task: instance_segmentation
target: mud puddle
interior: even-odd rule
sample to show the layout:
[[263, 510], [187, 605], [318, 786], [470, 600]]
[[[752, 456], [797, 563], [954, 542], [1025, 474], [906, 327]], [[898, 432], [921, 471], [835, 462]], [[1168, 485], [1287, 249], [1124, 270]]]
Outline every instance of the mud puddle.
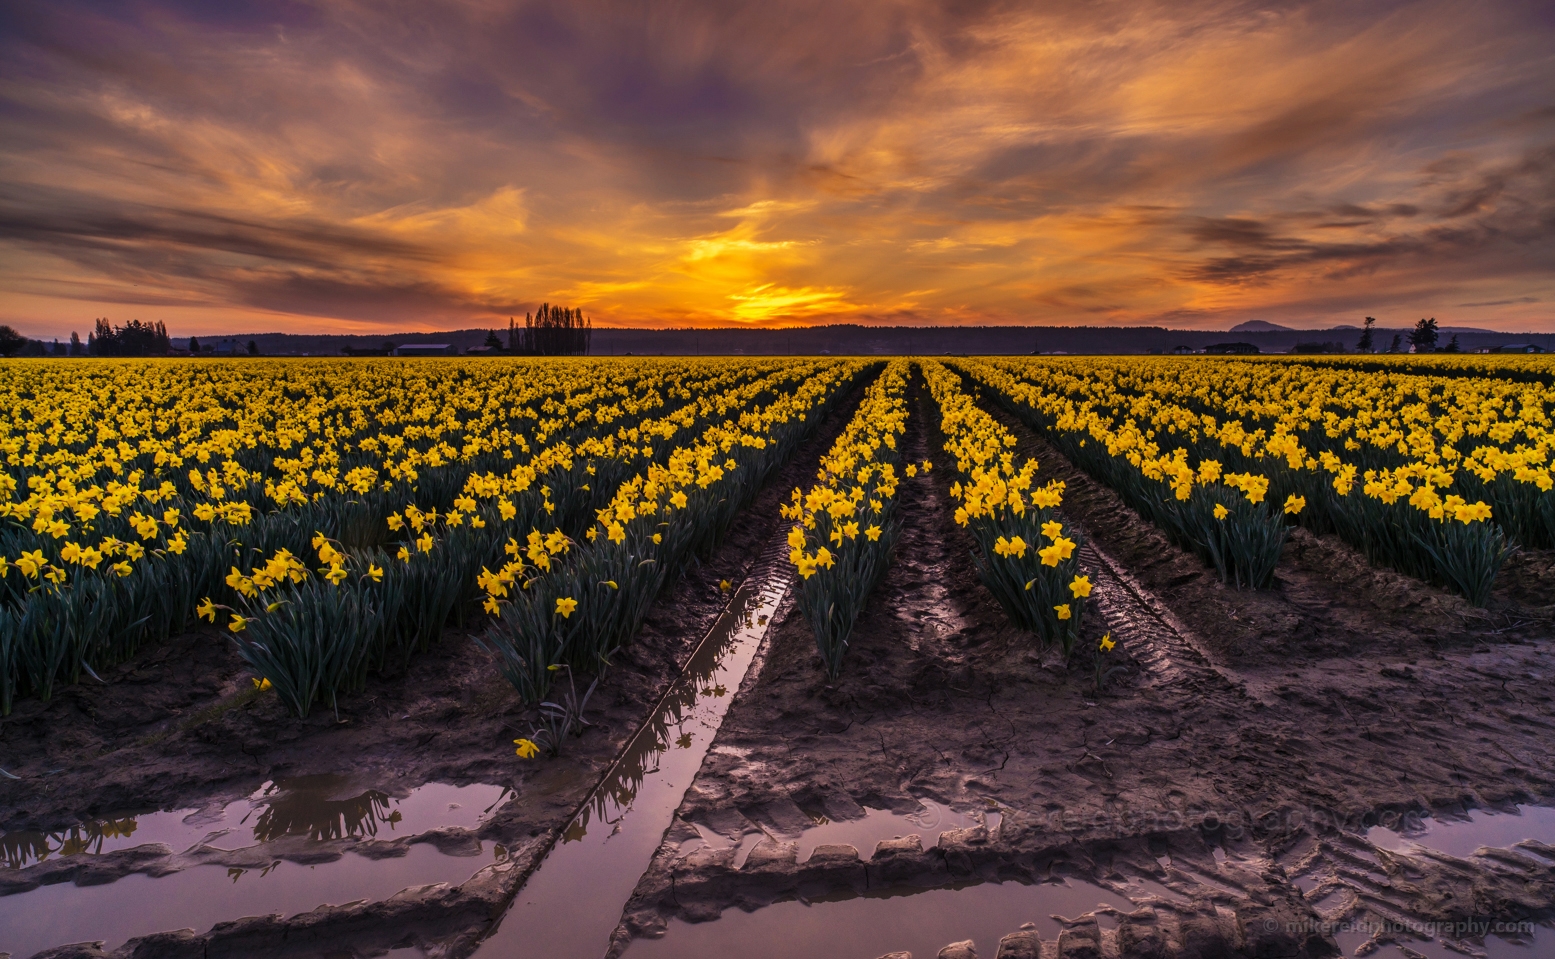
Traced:
[[787, 547], [781, 538], [773, 538], [759, 564], [691, 658], [684, 672], [519, 893], [496, 929], [475, 953], [483, 959], [604, 955], [628, 897], [652, 857], [703, 760], [791, 582], [791, 571], [783, 560]]
[[813, 824], [797, 833], [764, 828], [736, 837], [721, 834], [705, 823], [692, 823], [700, 837], [680, 843], [679, 852], [684, 857], [699, 848], [723, 849], [739, 845], [733, 864], [736, 869], [742, 867], [752, 848], [768, 837], [776, 841], [794, 839], [797, 846], [797, 864], [806, 863], [818, 847], [828, 845], [850, 845], [868, 860], [879, 843], [917, 835], [926, 848], [935, 845], [941, 832], [980, 826], [995, 834], [1002, 816], [999, 812], [977, 813], [959, 812], [926, 799], [919, 799], [919, 809], [909, 812], [863, 807], [860, 815], [833, 819], [823, 814], [812, 817]]
[[[503, 786], [425, 784], [400, 797], [331, 774], [266, 782], [246, 798], [210, 807], [92, 820], [55, 833], [12, 832], [0, 838], [7, 868], [0, 871], [0, 881], [21, 890], [0, 898], [0, 949], [19, 957], [71, 942], [103, 941], [110, 950], [137, 936], [186, 927], [202, 933], [218, 922], [256, 915], [294, 915], [323, 905], [385, 899], [412, 885], [462, 882], [500, 851], [471, 833], [509, 793]], [[438, 841], [398, 842], [435, 831]], [[360, 842], [365, 855], [351, 850]]]
[[1510, 812], [1474, 809], [1461, 818], [1408, 816], [1394, 830], [1380, 825], [1367, 830], [1366, 839], [1375, 846], [1392, 851], [1411, 852], [1414, 847], [1423, 847], [1458, 858], [1466, 858], [1482, 847], [1514, 849], [1521, 853], [1549, 859], [1555, 850], [1530, 850], [1518, 844], [1532, 842], [1555, 847], [1555, 808], [1520, 805]]
[[1061, 882], [1031, 885], [1009, 882], [934, 889], [894, 889], [837, 899], [798, 900], [778, 903], [748, 914], [732, 908], [715, 921], [698, 923], [672, 919], [663, 938], [635, 940], [625, 952], [627, 959], [693, 959], [737, 955], [745, 959], [868, 959], [903, 950], [919, 957], [934, 957], [948, 943], [973, 940], [979, 955], [993, 956], [1002, 937], [1027, 925], [1047, 940], [1056, 940], [1063, 926], [1053, 915], [1072, 918], [1096, 911], [1098, 923], [1104, 929], [1115, 925], [1112, 912], [1129, 913], [1137, 907], [1130, 899], [1103, 887], [1073, 878]]
[[203, 933], [219, 922], [249, 916], [277, 914], [288, 917], [326, 905], [341, 905], [361, 900], [381, 901], [408, 887], [436, 883], [461, 884], [490, 859], [490, 849], [467, 858], [448, 855], [429, 844], [417, 844], [395, 859], [375, 860], [349, 852], [334, 862], [310, 865], [279, 861], [255, 868], [198, 866], [157, 879], [143, 874], [128, 875], [108, 885], [80, 887], [59, 883], [0, 900], [0, 948], [21, 959], [44, 949], [73, 942], [103, 941], [105, 950], [113, 950], [131, 938], [187, 927]]

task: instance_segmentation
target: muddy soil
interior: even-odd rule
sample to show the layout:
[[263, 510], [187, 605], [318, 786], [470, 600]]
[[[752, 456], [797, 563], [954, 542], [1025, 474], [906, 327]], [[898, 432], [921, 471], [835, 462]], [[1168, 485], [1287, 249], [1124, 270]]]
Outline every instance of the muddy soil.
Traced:
[[[709, 921], [734, 905], [750, 911], [780, 900], [856, 895], [889, 886], [940, 886], [974, 879], [1043, 883], [1068, 874], [1106, 885], [1145, 877], [1182, 895], [1182, 903], [1157, 902], [1137, 916], [1140, 955], [1327, 955], [1334, 946], [1326, 931], [1338, 913], [1313, 906], [1329, 894], [1296, 882], [1365, 861], [1372, 888], [1344, 908], [1434, 922], [1472, 915], [1548, 918], [1555, 907], [1555, 867], [1527, 860], [1516, 871], [1492, 864], [1368, 859], [1345, 852], [1379, 815], [1548, 800], [1555, 795], [1555, 722], [1551, 721], [1549, 613], [1507, 596], [1489, 612], [1475, 611], [1446, 593], [1368, 566], [1343, 545], [1296, 533], [1273, 590], [1255, 594], [1226, 589], [1203, 567], [1023, 428], [1016, 432], [1049, 476], [1066, 480], [1065, 518], [1081, 524], [1092, 544], [1084, 555], [1098, 584], [1087, 612], [1088, 638], [1110, 628], [1128, 668], [1098, 694], [1085, 656], [1067, 668], [1010, 626], [969, 563], [970, 540], [953, 522], [947, 486], [955, 477], [920, 382], [905, 443], [909, 457], [935, 459], [938, 469], [902, 484], [904, 531], [892, 566], [858, 623], [840, 680], [827, 682], [807, 627], [791, 605], [780, 614], [669, 834], [627, 908], [615, 947], [663, 934], [671, 921]], [[800, 862], [795, 839], [819, 822], [858, 819], [869, 809], [912, 811], [923, 800], [992, 816], [981, 826], [873, 847], [827, 846]], [[1109, 928], [1103, 953], [1118, 955], [1121, 932]], [[707, 835], [724, 836], [726, 848], [709, 847]]]
[[[414, 908], [319, 912], [249, 930], [245, 948], [270, 948], [289, 934], [295, 956], [317, 950], [375, 955], [415, 926], [444, 941], [468, 941], [497, 914], [523, 874], [537, 863], [680, 669], [729, 599], [719, 582], [741, 583], [780, 520], [778, 508], [790, 489], [808, 481], [863, 394], [862, 387], [841, 403], [738, 517], [712, 558], [691, 568], [657, 601], [640, 632], [590, 700], [591, 726], [556, 759], [525, 762], [514, 755], [512, 740], [528, 734], [537, 712], [525, 708], [472, 638], [485, 624], [474, 615], [466, 628], [449, 628], [433, 650], [414, 659], [407, 674], [393, 678], [372, 677], [365, 692], [341, 698], [338, 713], [318, 706], [306, 721], [291, 716], [272, 694], [259, 692], [224, 632], [207, 627], [179, 637], [104, 675], [106, 685], [84, 684], [59, 690], [50, 702], [24, 701], [0, 725], [0, 815], [0, 832], [59, 830], [83, 821], [163, 810], [212, 807], [247, 796], [265, 781], [328, 774], [398, 796], [425, 782], [507, 785], [517, 794], [480, 827], [477, 838], [503, 845], [507, 860], [471, 880], [470, 902], [446, 911], [454, 926], [428, 920], [440, 903], [419, 901]], [[69, 857], [0, 876], [0, 894], [62, 881], [107, 882], [134, 871], [162, 875], [199, 861], [199, 857], [114, 855]], [[306, 862], [340, 856], [313, 845], [293, 851]]]

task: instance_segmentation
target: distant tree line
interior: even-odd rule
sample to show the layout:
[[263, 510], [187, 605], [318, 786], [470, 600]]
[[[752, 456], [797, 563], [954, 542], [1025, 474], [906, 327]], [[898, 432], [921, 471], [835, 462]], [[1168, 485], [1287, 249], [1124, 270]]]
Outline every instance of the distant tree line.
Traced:
[[[112, 357], [149, 357], [170, 355], [173, 351], [169, 335], [164, 322], [144, 322], [134, 319], [123, 325], [114, 325], [105, 318], [97, 318], [84, 343], [77, 332], [71, 332], [68, 342], [55, 339], [51, 343], [30, 339], [8, 326], [0, 325], [0, 357], [74, 357], [89, 356]], [[192, 356], [203, 353], [197, 337], [191, 337], [187, 349]], [[251, 355], [258, 355], [259, 349], [255, 341], [249, 340], [245, 349]], [[222, 352], [235, 353], [234, 349], [228, 348]], [[208, 347], [203, 352], [214, 352]]]

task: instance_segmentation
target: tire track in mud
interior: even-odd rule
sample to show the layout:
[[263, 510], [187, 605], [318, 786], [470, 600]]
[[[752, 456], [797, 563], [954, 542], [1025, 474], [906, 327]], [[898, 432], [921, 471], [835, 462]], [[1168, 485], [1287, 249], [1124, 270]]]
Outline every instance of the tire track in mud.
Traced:
[[1131, 656], [1147, 672], [1147, 684], [1156, 687], [1219, 688], [1274, 706], [1274, 701], [1255, 692], [1255, 687], [1237, 673], [1214, 662], [1193, 637], [1191, 632], [1155, 594], [1130, 574], [1089, 536], [1082, 524], [1060, 509], [1066, 520], [1085, 537], [1079, 554], [1098, 578], [1093, 597], [1109, 628], [1119, 630]]
[[[1092, 596], [1109, 627], [1119, 631], [1131, 656], [1146, 672], [1151, 686], [1201, 688], [1209, 685], [1235, 691], [1273, 706], [1267, 699], [1252, 696], [1245, 679], [1215, 662], [1187, 626], [1171, 612], [1167, 605], [1107, 552], [1076, 515], [1060, 506], [1058, 510], [1065, 523], [1077, 529], [1082, 537], [1081, 556], [1084, 564], [1098, 576]], [[1041, 441], [1033, 431], [992, 402], [976, 381], [964, 376], [964, 385], [971, 390], [982, 409], [1017, 437], [1021, 452], [1048, 461], [1061, 455]], [[1051, 476], [1055, 471], [1050, 467], [1041, 471]]]

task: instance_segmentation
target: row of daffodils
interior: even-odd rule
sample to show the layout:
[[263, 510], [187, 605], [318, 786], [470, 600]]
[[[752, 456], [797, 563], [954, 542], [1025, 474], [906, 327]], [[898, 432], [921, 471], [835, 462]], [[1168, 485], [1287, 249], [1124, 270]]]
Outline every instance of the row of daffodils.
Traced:
[[1141, 358], [967, 360], [961, 367], [1080, 466], [1116, 489], [1130, 505], [1239, 585], [1265, 586], [1274, 572], [1289, 523], [1340, 536], [1377, 563], [1455, 590], [1478, 606], [1487, 603], [1494, 578], [1515, 542], [1543, 549], [1555, 544], [1555, 483], [1549, 471], [1555, 392], [1538, 382], [1467, 375], [1448, 365], [1438, 376], [1410, 371], [1284, 361]]
[[[871, 592], [887, 571], [901, 525], [895, 517], [902, 456], [900, 441], [907, 425], [906, 392], [910, 363], [895, 359], [871, 385], [854, 416], [822, 460], [816, 481], [806, 493], [795, 487], [790, 502], [782, 507], [782, 516], [793, 523], [788, 534], [789, 560], [800, 576], [798, 605], [815, 637], [816, 645], [830, 676], [838, 676], [854, 625]], [[914, 463], [906, 468], [914, 476], [919, 468]]]

